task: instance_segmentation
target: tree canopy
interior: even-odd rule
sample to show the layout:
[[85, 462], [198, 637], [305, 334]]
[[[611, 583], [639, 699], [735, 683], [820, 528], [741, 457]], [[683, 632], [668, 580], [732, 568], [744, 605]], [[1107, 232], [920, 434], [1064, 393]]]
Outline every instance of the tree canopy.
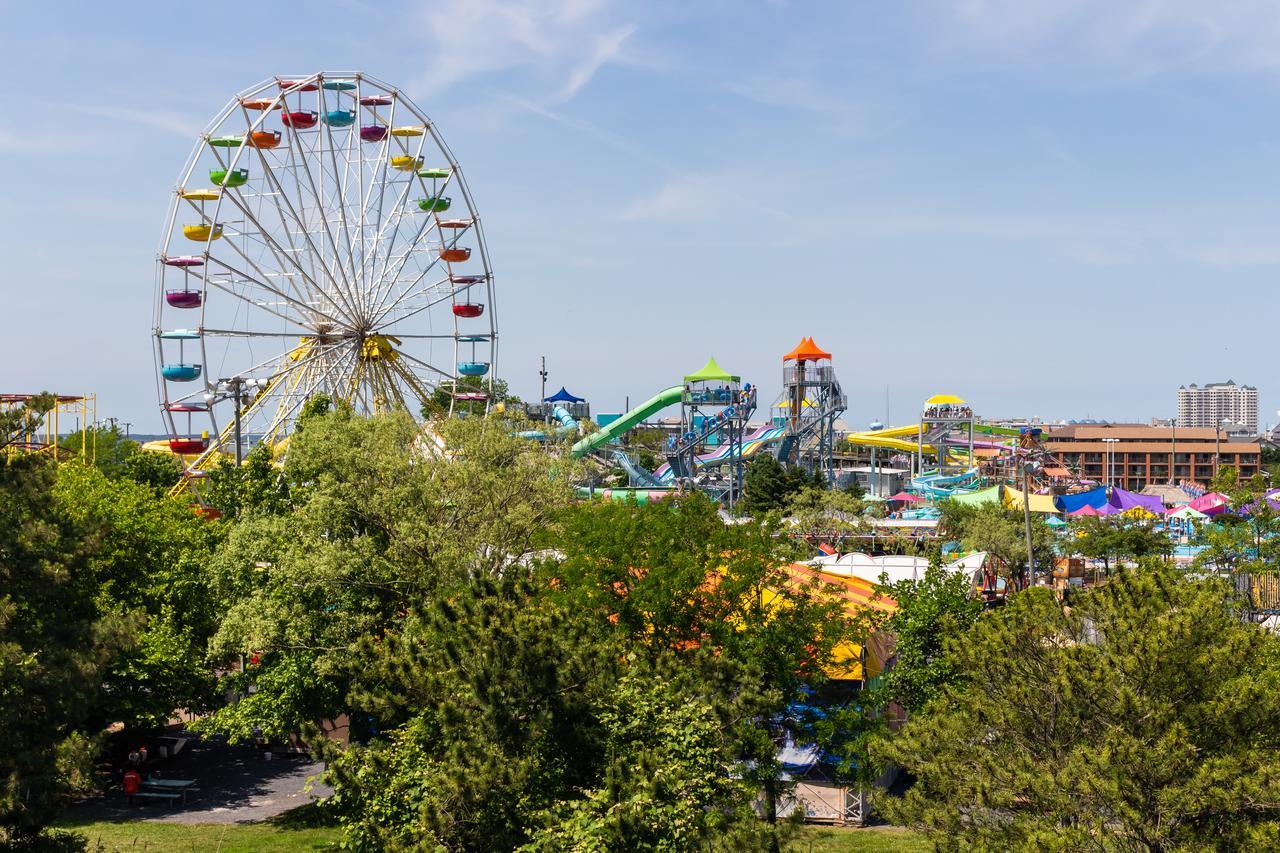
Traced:
[[1280, 775], [1273, 760], [1280, 738], [1273, 721], [1280, 715], [1280, 661], [1274, 637], [1237, 617], [1229, 585], [1216, 578], [1188, 578], [1157, 561], [1126, 571], [1064, 606], [1043, 588], [1013, 595], [1006, 607], [984, 614], [969, 632], [947, 643], [946, 660], [960, 676], [895, 736], [879, 742], [877, 755], [908, 770], [917, 780], [903, 799], [884, 803], [891, 818], [925, 830], [945, 846], [979, 849], [1265, 849], [1280, 843]]

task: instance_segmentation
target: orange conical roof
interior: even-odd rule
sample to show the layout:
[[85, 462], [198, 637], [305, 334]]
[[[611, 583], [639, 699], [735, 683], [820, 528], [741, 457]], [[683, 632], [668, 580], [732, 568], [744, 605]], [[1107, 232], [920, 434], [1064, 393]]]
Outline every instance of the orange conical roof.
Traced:
[[812, 337], [805, 337], [794, 349], [783, 357], [784, 362], [789, 360], [810, 361], [832, 358], [831, 354], [818, 347]]

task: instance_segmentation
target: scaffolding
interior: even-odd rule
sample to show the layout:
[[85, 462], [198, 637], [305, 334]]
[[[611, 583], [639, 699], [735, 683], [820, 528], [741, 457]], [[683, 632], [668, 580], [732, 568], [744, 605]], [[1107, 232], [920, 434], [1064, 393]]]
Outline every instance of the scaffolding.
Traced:
[[[75, 442], [70, 442], [71, 447], [62, 447], [62, 427], [71, 417], [75, 419], [74, 427], [68, 431], [67, 437], [78, 436], [79, 456], [91, 462], [96, 462], [96, 394], [80, 395], [53, 395], [54, 405], [43, 417], [32, 421], [31, 427], [17, 436], [5, 446], [5, 453], [10, 456], [21, 454], [44, 454], [56, 460], [61, 456], [73, 454]], [[38, 394], [0, 394], [0, 413], [8, 413], [24, 409]]]
[[836, 438], [835, 421], [847, 409], [847, 399], [835, 375], [831, 353], [821, 350], [811, 337], [804, 339], [790, 352], [783, 356], [783, 391], [771, 410], [773, 423], [786, 426], [786, 431], [778, 447], [778, 458], [784, 465], [801, 467], [811, 474], [819, 475], [831, 486], [835, 481], [834, 446]]
[[[929, 398], [925, 402], [917, 429], [917, 448], [915, 456], [915, 473], [917, 477], [925, 475], [924, 463], [925, 445], [934, 446], [938, 463], [937, 474], [941, 477], [962, 473], [974, 468], [974, 428], [976, 420], [971, 407], [962, 399], [953, 395], [941, 394]], [[967, 459], [961, 462], [951, 462], [949, 449], [952, 433], [960, 432], [961, 439], [967, 446]]]
[[740, 377], [726, 373], [712, 357], [702, 369], [685, 377], [681, 400], [681, 433], [669, 442], [667, 460], [676, 483], [682, 487], [698, 488], [732, 508], [742, 494], [744, 440], [746, 424], [756, 407], [756, 391], [749, 383], [744, 386]]

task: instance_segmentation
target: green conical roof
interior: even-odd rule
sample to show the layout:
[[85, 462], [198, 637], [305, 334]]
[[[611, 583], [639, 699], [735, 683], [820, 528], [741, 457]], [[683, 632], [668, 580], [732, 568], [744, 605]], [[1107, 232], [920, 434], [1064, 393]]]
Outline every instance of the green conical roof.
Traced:
[[684, 376], [684, 382], [716, 381], [735, 382], [740, 381], [740, 377], [729, 374], [711, 357], [706, 364], [698, 372]]

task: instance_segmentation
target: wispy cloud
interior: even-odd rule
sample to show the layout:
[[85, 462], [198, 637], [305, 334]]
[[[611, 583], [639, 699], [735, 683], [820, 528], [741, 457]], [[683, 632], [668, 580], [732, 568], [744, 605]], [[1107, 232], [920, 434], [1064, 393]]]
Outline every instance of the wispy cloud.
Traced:
[[188, 139], [194, 139], [201, 129], [201, 123], [187, 116], [176, 113], [159, 110], [122, 107], [108, 107], [79, 104], [52, 104], [58, 108], [78, 113], [85, 116], [104, 119], [112, 122], [135, 125], [164, 131]]
[[978, 64], [999, 65], [1014, 62], [1046, 68], [1058, 67], [1133, 77], [1145, 77], [1172, 72], [1272, 72], [1280, 70], [1280, 6], [1270, 0], [1125, 0], [1056, 0], [1047, 3], [1030, 0], [954, 0], [948, 4], [916, 3], [921, 21], [937, 45]]
[[550, 102], [564, 102], [574, 97], [608, 64], [624, 61], [624, 47], [636, 28], [609, 0], [468, 0], [464, 3], [442, 4], [433, 3], [420, 8], [416, 16], [429, 41], [429, 62], [419, 88], [438, 91], [473, 77], [514, 69], [525, 69], [532, 84], [542, 88], [537, 98]]
[[[766, 193], [763, 197], [744, 192], [742, 188], [755, 186], [758, 175], [751, 167], [736, 167], [698, 173], [676, 172], [653, 191], [626, 204], [618, 214], [622, 221], [676, 221], [698, 225], [723, 224], [732, 219], [747, 218], [769, 223], [798, 222], [797, 216]], [[790, 183], [787, 179], [776, 173], [772, 176], [781, 186]]]

